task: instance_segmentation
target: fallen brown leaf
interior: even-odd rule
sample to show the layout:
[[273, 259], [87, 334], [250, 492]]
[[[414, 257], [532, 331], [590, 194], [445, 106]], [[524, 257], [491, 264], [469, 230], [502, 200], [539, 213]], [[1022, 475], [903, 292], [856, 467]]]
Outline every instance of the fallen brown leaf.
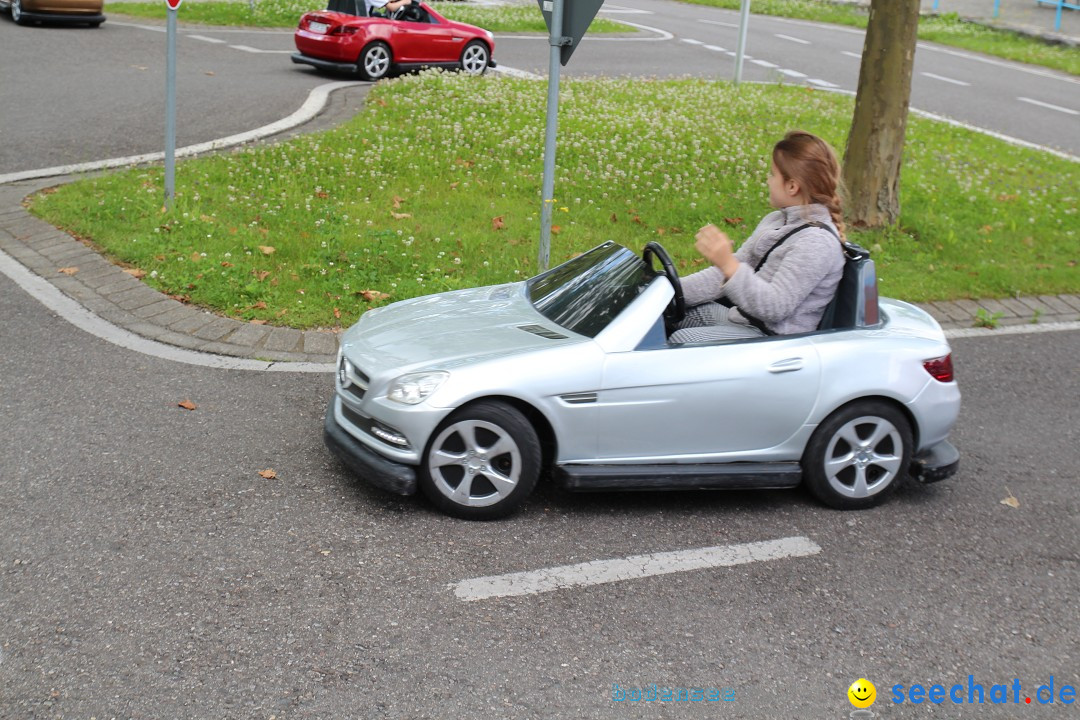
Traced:
[[137, 279], [143, 278], [147, 274], [144, 270], [137, 268], [123, 268], [123, 271]]
[[267, 305], [265, 301], [258, 301], [248, 309], [267, 309]]
[[364, 290], [359, 292], [363, 299], [369, 302], [381, 300], [389, 298], [391, 295], [374, 290]]
[[264, 255], [268, 255], [272, 254], [277, 250], [271, 246], [264, 246], [260, 245], [258, 248]]
[[730, 226], [735, 226], [739, 225], [743, 223], [743, 218], [738, 216], [734, 217], [724, 217], [724, 222]]
[[257, 325], [266, 325], [267, 321], [266, 320], [258, 319], [254, 319], [250, 321], [250, 324]]
[[336, 319], [340, 319], [341, 315], [339, 308], [335, 307], [334, 306], [333, 311], [334, 316]]
[[251, 274], [260, 282], [266, 279], [270, 275], [269, 271], [252, 270]]
[[79, 272], [79, 267], [62, 267], [64, 268], [59, 268], [57, 272], [70, 276], [71, 276]]
[[395, 195], [393, 198], [392, 204], [394, 209], [400, 209], [401, 205], [406, 199]]
[[188, 399], [186, 399], [178, 403], [178, 406], [187, 410], [191, 411], [196, 409], [197, 407], [193, 402]]
[[498, 216], [491, 219], [492, 229], [497, 231], [502, 229], [505, 227], [504, 216]]
[[258, 474], [265, 479], [276, 479], [277, 475], [276, 471], [271, 468], [265, 470], [259, 471]]
[[400, 213], [391, 211], [391, 216], [395, 219], [401, 219], [412, 218], [411, 214], [407, 213]]
[[1001, 500], [1000, 503], [1016, 509], [1020, 508], [1020, 502], [1006, 487], [1006, 491], [1008, 495], [1005, 499]]
[[561, 227], [557, 225], [552, 225], [550, 229], [551, 233], [554, 234], [559, 234], [561, 231]]

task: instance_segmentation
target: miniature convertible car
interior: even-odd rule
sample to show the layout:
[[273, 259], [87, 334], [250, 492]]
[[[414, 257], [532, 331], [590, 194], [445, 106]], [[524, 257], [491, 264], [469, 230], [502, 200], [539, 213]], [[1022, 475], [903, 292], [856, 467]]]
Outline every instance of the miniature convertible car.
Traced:
[[323, 70], [333, 70], [359, 74], [364, 79], [377, 80], [396, 70], [432, 67], [459, 69], [478, 76], [494, 65], [494, 34], [478, 27], [445, 19], [425, 3], [416, 0], [388, 15], [366, 16], [363, 0], [334, 0], [328, 10], [304, 13], [293, 37], [298, 51], [290, 56], [294, 63], [310, 65]]
[[873, 262], [859, 246], [849, 245], [844, 278], [817, 332], [683, 345], [670, 343], [669, 329], [684, 311], [679, 276], [663, 248], [651, 242], [641, 257], [611, 241], [527, 281], [416, 298], [369, 311], [342, 337], [335, 392], [324, 419], [327, 445], [366, 481], [400, 495], [421, 491], [440, 509], [458, 517], [482, 519], [506, 515], [522, 504], [545, 473], [570, 490], [737, 488], [786, 488], [803, 483], [822, 502], [841, 509], [865, 508], [880, 502], [909, 475], [923, 482], [939, 481], [957, 471], [958, 452], [946, 439], [959, 414], [960, 399], [947, 342], [935, 319], [911, 304], [877, 297]]

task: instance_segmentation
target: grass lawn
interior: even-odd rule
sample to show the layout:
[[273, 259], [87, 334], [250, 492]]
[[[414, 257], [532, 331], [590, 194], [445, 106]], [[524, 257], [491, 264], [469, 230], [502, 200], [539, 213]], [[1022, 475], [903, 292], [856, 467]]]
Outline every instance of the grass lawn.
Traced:
[[[259, 0], [255, 2], [210, 0], [205, 2], [184, 3], [178, 11], [178, 19], [188, 23], [209, 25], [295, 28], [302, 13], [327, 8], [326, 0]], [[543, 17], [536, 5], [477, 6], [456, 2], [431, 2], [434, 9], [448, 19], [477, 25], [493, 32], [548, 32]], [[168, 7], [162, 2], [109, 3], [106, 9], [109, 14], [123, 14], [138, 17], [165, 19]], [[593, 33], [636, 32], [636, 29], [611, 20], [596, 18], [587, 31]]]
[[[954, 13], [933, 16], [924, 16], [919, 20], [918, 39], [970, 50], [1011, 60], [1043, 66], [1076, 75], [1080, 74], [1080, 49], [1051, 44], [1006, 30], [1001, 30], [963, 21]], [[754, 0], [751, 7], [753, 13], [819, 21], [865, 28], [868, 20], [867, 10], [856, 6], [835, 4], [822, 0]], [[690, 3], [737, 10], [741, 7], [741, 0], [683, 0]]]
[[[138, 168], [72, 183], [34, 197], [31, 212], [95, 244], [112, 258], [145, 271], [144, 281], [157, 289], [234, 317], [302, 328], [349, 325], [368, 307], [439, 291], [522, 279], [536, 273], [546, 82], [428, 71], [375, 85], [364, 110], [342, 128], [282, 143], [181, 162], [177, 167], [175, 207], [163, 214], [162, 167]], [[816, 131], [843, 153], [854, 99], [803, 87], [703, 81], [593, 78], [563, 80], [552, 248], [553, 265], [610, 238], [638, 251], [651, 239], [666, 245], [684, 275], [703, 266], [692, 245], [696, 228], [715, 221], [741, 242], [768, 209], [765, 181], [770, 146], [790, 127]], [[1080, 288], [1080, 224], [1077, 217], [1080, 165], [966, 130], [911, 116], [902, 179], [902, 218], [899, 228], [852, 235], [875, 252], [882, 294], [914, 301], [1073, 292]]]

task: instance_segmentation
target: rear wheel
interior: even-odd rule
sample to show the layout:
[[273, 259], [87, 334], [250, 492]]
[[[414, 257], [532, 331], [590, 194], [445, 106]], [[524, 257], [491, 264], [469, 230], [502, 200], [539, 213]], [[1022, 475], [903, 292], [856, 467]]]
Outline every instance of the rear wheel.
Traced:
[[490, 55], [487, 46], [481, 41], [472, 41], [464, 48], [461, 58], [461, 65], [463, 70], [470, 75], [481, 75], [485, 73], [488, 67]]
[[390, 48], [385, 43], [375, 42], [365, 47], [361, 52], [358, 63], [358, 71], [364, 79], [375, 81], [385, 77], [390, 70], [392, 58]]
[[516, 510], [532, 491], [539, 476], [541, 461], [541, 449], [536, 431], [522, 413], [503, 402], [483, 401], [462, 409], [453, 415], [437, 430], [424, 455], [420, 470], [420, 484], [424, 493], [435, 505], [448, 514], [467, 519], [492, 519], [505, 516]]
[[809, 490], [823, 503], [839, 509], [861, 509], [879, 504], [900, 485], [907, 472], [913, 441], [912, 430], [906, 417], [895, 407], [880, 401], [860, 401], [841, 408], [826, 419], [813, 434], [803, 457], [803, 471]]

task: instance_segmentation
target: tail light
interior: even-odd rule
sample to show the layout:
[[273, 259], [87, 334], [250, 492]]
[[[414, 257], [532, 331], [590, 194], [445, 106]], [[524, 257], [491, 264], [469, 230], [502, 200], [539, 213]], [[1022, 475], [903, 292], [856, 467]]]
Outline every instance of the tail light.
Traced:
[[339, 26], [330, 31], [329, 35], [351, 35], [356, 34], [359, 30], [358, 26], [354, 26], [342, 25], [344, 26]]
[[954, 374], [951, 353], [942, 357], [931, 359], [923, 362], [924, 369], [933, 377], [940, 382], [946, 383], [954, 381]]

